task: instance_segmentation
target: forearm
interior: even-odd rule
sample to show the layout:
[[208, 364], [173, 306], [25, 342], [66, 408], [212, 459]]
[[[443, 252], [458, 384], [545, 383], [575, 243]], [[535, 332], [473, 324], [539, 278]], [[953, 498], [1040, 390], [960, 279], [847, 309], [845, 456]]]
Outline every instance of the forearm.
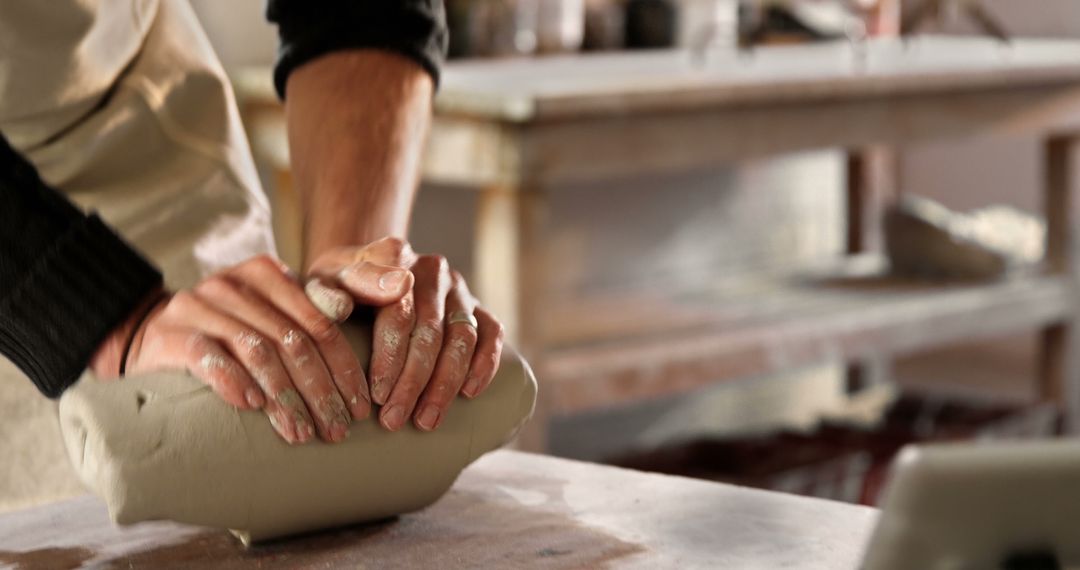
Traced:
[[95, 216], [87, 216], [72, 205], [60, 194], [42, 182], [32, 166], [0, 138], [0, 352], [18, 366], [46, 396], [55, 397], [76, 379], [102, 341], [161, 280], [160, 274]]
[[320, 57], [292, 71], [287, 82], [286, 112], [294, 183], [300, 196], [304, 223], [303, 253], [305, 266], [322, 253], [336, 247], [364, 244], [383, 236], [405, 237], [418, 180], [419, 164], [428, 125], [434, 84], [430, 74], [410, 59], [390, 52], [367, 49], [339, 51]]

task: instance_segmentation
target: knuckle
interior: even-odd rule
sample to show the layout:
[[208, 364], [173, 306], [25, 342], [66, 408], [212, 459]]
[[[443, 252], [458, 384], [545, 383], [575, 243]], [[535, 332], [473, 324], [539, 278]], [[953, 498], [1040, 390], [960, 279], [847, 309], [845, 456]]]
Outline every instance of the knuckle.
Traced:
[[389, 253], [396, 257], [400, 257], [403, 252], [405, 251], [408, 246], [407, 242], [401, 238], [397, 237], [387, 237], [382, 240], [382, 246], [386, 248]]
[[232, 268], [235, 271], [249, 271], [253, 269], [258, 269], [265, 266], [269, 261], [269, 255], [264, 253], [256, 255], [241, 262]]
[[384, 237], [364, 247], [360, 258], [365, 259], [374, 260], [380, 263], [398, 266], [406, 266], [412, 259], [413, 253], [408, 241], [398, 237]]
[[422, 387], [418, 381], [414, 380], [407, 380], [399, 383], [399, 384], [395, 389], [396, 398], [398, 402], [408, 405], [415, 403], [419, 396], [421, 388]]
[[305, 327], [313, 340], [319, 344], [336, 342], [341, 336], [340, 330], [333, 322], [321, 315], [310, 318]]
[[461, 329], [454, 333], [454, 339], [451, 344], [454, 348], [461, 352], [465, 352], [475, 347], [478, 341], [478, 333], [472, 326], [458, 326], [457, 329]]
[[245, 383], [239, 370], [234, 367], [230, 368], [224, 368], [217, 371], [212, 375], [218, 386], [222, 392], [234, 390], [239, 390], [243, 388]]
[[442, 324], [441, 320], [430, 318], [425, 318], [419, 320], [412, 334], [413, 338], [419, 343], [425, 346], [429, 346], [437, 344], [442, 340]]
[[251, 259], [251, 263], [258, 266], [265, 267], [270, 267], [277, 268], [278, 266], [276, 260], [270, 255], [266, 253], [262, 253], [255, 256]]
[[286, 354], [298, 359], [301, 357], [308, 357], [312, 351], [310, 338], [303, 333], [295, 329], [287, 329], [281, 336], [281, 344]]
[[211, 295], [220, 295], [234, 289], [233, 282], [221, 275], [213, 275], [201, 281], [195, 288], [196, 291]]
[[440, 273], [447, 273], [449, 270], [449, 263], [445, 256], [439, 254], [435, 254], [430, 256], [432, 265], [434, 269]]
[[381, 355], [387, 358], [393, 358], [395, 354], [399, 353], [405, 349], [406, 343], [401, 342], [406, 335], [407, 329], [402, 327], [390, 326], [381, 326], [377, 325], [375, 329], [375, 333], [377, 341], [375, 344], [376, 348], [380, 347], [385, 347], [386, 353], [376, 350], [374, 357]]
[[454, 392], [453, 387], [449, 380], [440, 379], [432, 382], [425, 394], [425, 402], [433, 404], [439, 407], [444, 408], [449, 405], [449, 401]]
[[395, 323], [408, 327], [414, 326], [416, 322], [415, 306], [411, 299], [406, 298], [392, 306], [392, 318]]
[[280, 260], [269, 254], [263, 253], [251, 258], [248, 263], [253, 268], [261, 272], [265, 272], [279, 274], [285, 274], [290, 270]]
[[192, 309], [196, 303], [195, 297], [190, 290], [182, 290], [175, 293], [165, 309], [173, 312]]
[[443, 327], [442, 319], [435, 316], [425, 316], [417, 319], [416, 329], [430, 329], [434, 331], [441, 331]]
[[199, 332], [192, 332], [189, 336], [186, 342], [186, 349], [189, 355], [194, 356], [201, 356], [209, 352], [215, 348], [215, 341], [203, 333]]
[[264, 366], [270, 363], [271, 359], [271, 351], [265, 338], [260, 334], [250, 331], [246, 331], [237, 336], [236, 342], [238, 349], [238, 353], [245, 355], [247, 360], [256, 366]]

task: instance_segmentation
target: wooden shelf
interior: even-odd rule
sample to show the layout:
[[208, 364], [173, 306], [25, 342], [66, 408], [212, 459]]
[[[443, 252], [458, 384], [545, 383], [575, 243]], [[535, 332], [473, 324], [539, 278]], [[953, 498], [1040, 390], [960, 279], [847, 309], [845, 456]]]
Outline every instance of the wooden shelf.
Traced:
[[540, 378], [557, 414], [615, 406], [714, 383], [829, 361], [849, 361], [871, 355], [901, 353], [947, 343], [1039, 327], [1063, 320], [1075, 308], [1074, 291], [1067, 277], [1031, 275], [991, 283], [930, 285], [886, 277], [881, 259], [863, 256], [847, 260], [839, 268], [794, 279], [746, 281], [709, 291], [666, 298], [604, 295], [604, 301], [565, 303], [551, 313], [546, 324], [545, 365]]

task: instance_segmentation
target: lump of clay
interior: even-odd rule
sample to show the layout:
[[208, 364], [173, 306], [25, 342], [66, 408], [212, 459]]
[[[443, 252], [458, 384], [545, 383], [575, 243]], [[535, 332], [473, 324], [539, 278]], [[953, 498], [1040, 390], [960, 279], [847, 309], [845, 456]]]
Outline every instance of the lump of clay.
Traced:
[[966, 213], [955, 212], [932, 200], [906, 195], [886, 212], [884, 227], [886, 246], [893, 274], [906, 276], [954, 279], [992, 279], [1030, 267], [1040, 262], [1044, 254], [1045, 225], [1042, 220], [1014, 208], [1003, 206], [993, 206]]
[[[505, 444], [530, 417], [535, 402], [536, 382], [526, 364], [514, 354], [504, 354], [498, 374], [487, 392], [473, 400], [457, 399], [440, 428], [429, 434], [408, 426], [395, 434], [384, 430], [372, 418], [352, 424], [350, 438], [339, 444], [310, 443], [291, 447], [276, 435], [262, 411], [236, 411], [197, 380], [184, 373], [153, 373], [104, 384], [87, 377], [66, 392], [60, 402], [60, 420], [69, 456], [83, 482], [106, 502], [112, 519], [119, 524], [162, 519], [232, 530], [245, 543], [346, 524], [372, 521], [420, 509], [434, 502], [447, 491], [463, 468], [483, 454]], [[366, 361], [370, 345], [369, 330], [351, 324], [343, 327], [355, 351]]]

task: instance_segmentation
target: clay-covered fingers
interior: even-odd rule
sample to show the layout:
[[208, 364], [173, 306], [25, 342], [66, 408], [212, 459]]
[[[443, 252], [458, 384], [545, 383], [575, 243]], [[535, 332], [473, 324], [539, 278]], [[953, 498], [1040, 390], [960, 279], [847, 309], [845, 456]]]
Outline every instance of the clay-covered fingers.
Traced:
[[452, 286], [446, 299], [445, 312], [446, 316], [443, 343], [431, 378], [417, 406], [414, 416], [415, 426], [429, 432], [439, 427], [446, 415], [451, 404], [464, 384], [478, 339], [478, 333], [474, 314], [475, 302], [460, 274], [454, 271], [452, 275]]
[[275, 388], [271, 399], [287, 407], [298, 406], [307, 410], [320, 437], [326, 441], [339, 442], [347, 437], [351, 421], [346, 407], [318, 349], [310, 338], [287, 316], [257, 294], [245, 290], [244, 286], [220, 278], [203, 282], [195, 290], [202, 300], [247, 325], [247, 330], [234, 331], [235, 350], [239, 354], [250, 353], [273, 352], [276, 357], [273, 369], [252, 369], [253, 375], [271, 380], [284, 376], [285, 389]]
[[[128, 362], [129, 371], [146, 371], [171, 368], [189, 370], [191, 374], [200, 379], [225, 401], [235, 407], [243, 409], [260, 409], [266, 404], [262, 391], [246, 370], [220, 342], [193, 329], [158, 326], [145, 332], [139, 354]], [[154, 366], [148, 366], [147, 362], [153, 362]]]
[[409, 340], [416, 323], [414, 295], [410, 292], [400, 301], [377, 310], [374, 324], [372, 353], [369, 367], [372, 401], [383, 406], [404, 368], [410, 344]]
[[461, 393], [468, 398], [475, 398], [486, 390], [490, 385], [498, 370], [505, 339], [505, 330], [503, 325], [489, 312], [481, 307], [477, 307], [474, 312], [477, 323], [477, 343]]
[[402, 373], [393, 384], [379, 417], [380, 423], [388, 430], [395, 431], [401, 428], [414, 411], [418, 399], [426, 387], [435, 368], [443, 342], [444, 323], [446, 298], [451, 286], [451, 276], [446, 259], [441, 256], [427, 255], [418, 258], [412, 269], [416, 281], [412, 291], [416, 323], [408, 337], [408, 348]]
[[[297, 387], [318, 422], [321, 436], [332, 441], [340, 441], [347, 434], [349, 418], [364, 419], [370, 415], [371, 407], [367, 382], [359, 361], [335, 322], [316, 306], [308, 292], [289, 276], [277, 269], [275, 264], [255, 261], [240, 265], [229, 272], [255, 295], [244, 295], [244, 299], [261, 298], [276, 309], [273, 318], [264, 311], [257, 312], [263, 325], [281, 349], [283, 360], [297, 380]], [[320, 281], [320, 288], [331, 289]], [[347, 412], [342, 416], [343, 405]]]
[[334, 283], [352, 294], [356, 301], [366, 305], [381, 307], [399, 301], [413, 287], [413, 276], [408, 269], [415, 263], [416, 256], [407, 242], [398, 238], [386, 237], [361, 247], [342, 247], [323, 253], [312, 264], [308, 272], [328, 283]]
[[170, 361], [189, 370], [193, 375], [203, 380], [229, 403], [237, 402], [227, 387], [231, 385], [243, 390], [245, 402], [255, 397], [254, 390], [261, 390], [263, 407], [276, 431], [287, 441], [294, 443], [309, 441], [314, 436], [314, 425], [305, 405], [299, 397], [288, 372], [271, 343], [246, 322], [237, 319], [192, 292], [178, 292], [146, 330], [139, 353], [140, 361], [153, 362], [158, 368], [167, 367]]
[[329, 319], [337, 323], [344, 322], [353, 312], [355, 305], [351, 296], [345, 291], [328, 285], [318, 278], [313, 278], [308, 281], [304, 289], [308, 298], [319, 311]]

